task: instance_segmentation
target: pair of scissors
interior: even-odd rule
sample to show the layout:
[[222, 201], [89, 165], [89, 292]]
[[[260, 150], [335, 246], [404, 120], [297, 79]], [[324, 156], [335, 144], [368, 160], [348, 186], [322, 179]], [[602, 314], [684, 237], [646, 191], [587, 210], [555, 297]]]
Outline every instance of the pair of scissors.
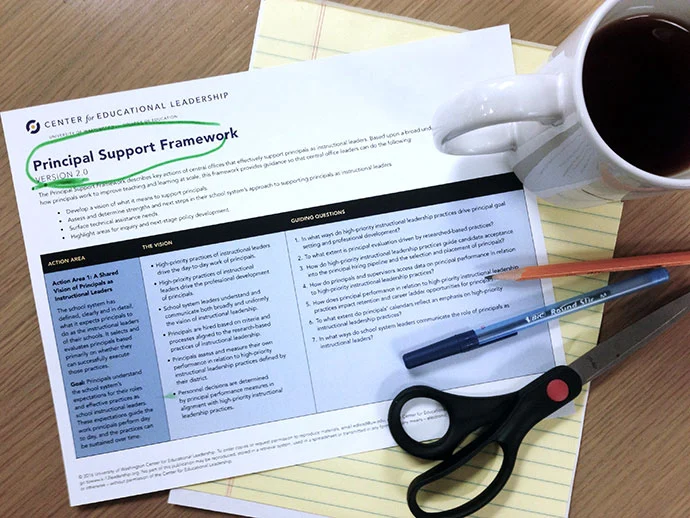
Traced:
[[[417, 477], [410, 483], [407, 494], [408, 507], [416, 518], [451, 518], [464, 517], [484, 507], [499, 494], [511, 476], [522, 440], [532, 427], [579, 395], [583, 385], [612, 367], [664, 331], [682, 317], [690, 308], [690, 292], [638, 321], [609, 339], [599, 344], [569, 365], [555, 366], [516, 392], [497, 396], [477, 397], [454, 395], [427, 386], [417, 385], [403, 390], [392, 401], [388, 416], [389, 428], [395, 440], [402, 449], [419, 458], [442, 461]], [[470, 461], [489, 444], [497, 444], [503, 452], [502, 464], [495, 478], [483, 491], [467, 502], [455, 508], [438, 512], [426, 512], [417, 502], [418, 493], [427, 485], [446, 477]], [[448, 412], [449, 426], [445, 434], [436, 441], [420, 442], [409, 436], [403, 426], [403, 406], [416, 398], [428, 398], [437, 402]], [[473, 432], [477, 432], [477, 438], [455, 451]]]

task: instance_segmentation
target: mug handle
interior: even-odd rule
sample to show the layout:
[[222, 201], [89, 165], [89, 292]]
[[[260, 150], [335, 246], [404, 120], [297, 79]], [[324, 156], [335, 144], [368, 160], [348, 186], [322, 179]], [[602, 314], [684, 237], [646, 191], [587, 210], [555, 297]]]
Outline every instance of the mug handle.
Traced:
[[432, 121], [432, 133], [435, 146], [444, 153], [455, 155], [472, 155], [494, 153], [516, 149], [516, 138], [514, 125], [509, 123], [521, 121], [536, 121], [546, 125], [560, 125], [564, 118], [563, 98], [563, 80], [562, 75], [532, 74], [508, 77], [474, 84], [440, 106], [434, 115]]

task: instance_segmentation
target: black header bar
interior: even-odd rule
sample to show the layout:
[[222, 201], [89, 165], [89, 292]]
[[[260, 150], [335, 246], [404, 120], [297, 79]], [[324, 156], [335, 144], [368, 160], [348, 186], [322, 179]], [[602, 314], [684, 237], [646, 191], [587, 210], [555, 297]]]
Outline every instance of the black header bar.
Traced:
[[366, 198], [242, 220], [105, 244], [42, 255], [41, 260], [44, 273], [62, 271], [76, 268], [153, 255], [269, 234], [404, 210], [513, 191], [522, 189], [522, 184], [512, 172], [498, 175]]

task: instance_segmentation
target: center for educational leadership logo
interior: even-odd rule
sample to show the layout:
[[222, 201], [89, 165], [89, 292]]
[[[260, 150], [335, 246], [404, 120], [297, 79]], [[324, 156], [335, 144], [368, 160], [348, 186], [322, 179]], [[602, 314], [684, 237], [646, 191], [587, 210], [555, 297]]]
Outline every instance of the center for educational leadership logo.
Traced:
[[37, 121], [32, 119], [27, 122], [25, 128], [26, 126], [26, 131], [32, 134], [35, 134], [39, 132], [40, 128], [40, 123]]

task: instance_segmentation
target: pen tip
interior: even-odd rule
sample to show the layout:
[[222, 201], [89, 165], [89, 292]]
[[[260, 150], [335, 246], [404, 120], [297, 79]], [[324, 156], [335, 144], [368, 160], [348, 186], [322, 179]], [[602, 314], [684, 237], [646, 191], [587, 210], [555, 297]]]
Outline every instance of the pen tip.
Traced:
[[488, 275], [490, 276], [485, 276], [485, 279], [488, 280], [493, 280], [493, 275]]

